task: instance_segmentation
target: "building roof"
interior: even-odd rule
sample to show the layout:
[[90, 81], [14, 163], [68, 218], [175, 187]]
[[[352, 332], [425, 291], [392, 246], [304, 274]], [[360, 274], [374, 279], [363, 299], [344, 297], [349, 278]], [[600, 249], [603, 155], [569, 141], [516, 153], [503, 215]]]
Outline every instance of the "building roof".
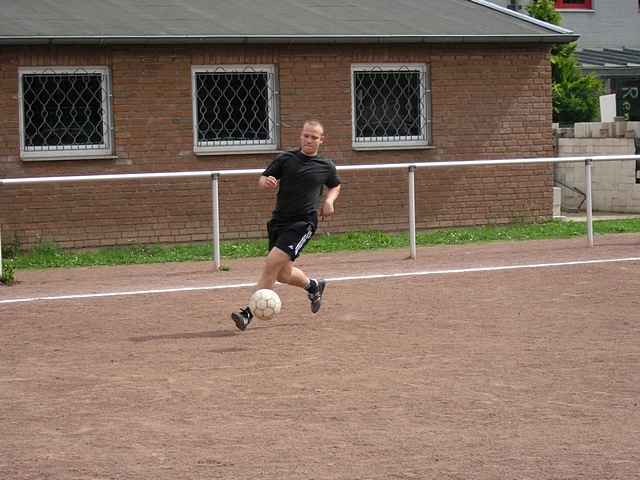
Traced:
[[366, 43], [406, 42], [411, 43], [465, 42], [520, 43], [566, 43], [579, 38], [573, 32], [512, 11], [483, 0], [160, 0], [0, 0], [0, 44], [22, 44], [63, 43], [67, 44], [114, 43], [269, 43], [279, 42]]
[[640, 76], [640, 50], [627, 48], [621, 48], [585, 49], [575, 52], [582, 70], [589, 72], [594, 72], [603, 77], [636, 76]]

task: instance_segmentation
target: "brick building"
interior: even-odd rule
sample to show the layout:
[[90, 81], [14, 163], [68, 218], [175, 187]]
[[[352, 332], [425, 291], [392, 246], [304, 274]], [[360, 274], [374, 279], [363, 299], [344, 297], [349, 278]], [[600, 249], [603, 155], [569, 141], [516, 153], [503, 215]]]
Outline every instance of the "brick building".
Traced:
[[[313, 117], [325, 123], [326, 139], [322, 154], [335, 158], [338, 165], [552, 156], [550, 44], [575, 40], [572, 32], [531, 20], [481, 0], [411, 0], [401, 3], [370, 1], [327, 6], [304, 0], [253, 2], [210, 2], [186, 0], [158, 5], [128, 1], [71, 3], [24, 0], [9, 8], [0, 21], [0, 178], [19, 177], [262, 168], [281, 150], [296, 147], [302, 120]], [[25, 247], [50, 239], [65, 247], [205, 241], [211, 239], [211, 190], [207, 179], [4, 186], [0, 190], [0, 219], [4, 244], [15, 242]], [[419, 170], [416, 176], [417, 226], [423, 228], [535, 220], [552, 216], [552, 168], [530, 166]], [[399, 171], [360, 171], [342, 173], [344, 187], [333, 220], [320, 226], [322, 232], [371, 229], [398, 230], [407, 228], [407, 174]], [[273, 202], [272, 195], [257, 190], [255, 177], [222, 177], [220, 191], [222, 239], [261, 237]]]

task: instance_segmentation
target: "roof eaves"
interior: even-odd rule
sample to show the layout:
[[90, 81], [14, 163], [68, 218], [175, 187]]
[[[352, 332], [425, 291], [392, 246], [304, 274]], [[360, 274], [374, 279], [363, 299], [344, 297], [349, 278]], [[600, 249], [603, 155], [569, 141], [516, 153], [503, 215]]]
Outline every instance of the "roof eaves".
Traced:
[[622, 78], [637, 77], [640, 73], [640, 67], [631, 66], [621, 67], [623, 66], [609, 67], [601, 65], [582, 64], [580, 68], [584, 73], [594, 73], [602, 78]]
[[490, 43], [563, 43], [575, 39], [565, 34], [559, 34], [554, 33], [543, 35], [529, 35], [517, 34], [495, 35], [106, 35], [84, 36], [0, 36], [0, 45], [75, 44], [169, 44], [193, 44], [205, 43], [234, 44], [253, 43], [257, 44], [280, 43], [331, 43], [336, 44], [359, 43], [381, 44], [390, 43]]

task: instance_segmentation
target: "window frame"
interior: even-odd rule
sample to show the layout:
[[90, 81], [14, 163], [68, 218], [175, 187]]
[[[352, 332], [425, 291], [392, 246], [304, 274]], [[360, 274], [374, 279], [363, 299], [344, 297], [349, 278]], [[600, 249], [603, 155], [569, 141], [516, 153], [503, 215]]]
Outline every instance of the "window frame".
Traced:
[[565, 0], [554, 0], [554, 5], [557, 10], [593, 10], [593, 0], [584, 0], [584, 4], [565, 3]]
[[[432, 148], [432, 141], [431, 128], [432, 122], [430, 65], [425, 63], [357, 63], [351, 65], [351, 110], [352, 132], [352, 149], [359, 150], [415, 149]], [[420, 94], [421, 104], [424, 108], [424, 112], [421, 112], [421, 134], [415, 140], [399, 140], [395, 141], [383, 140], [389, 137], [378, 137], [382, 140], [376, 141], [358, 141], [358, 138], [364, 139], [377, 137], [357, 137], [355, 73], [373, 71], [395, 71], [402, 70], [419, 72], [420, 76]]]
[[[20, 143], [20, 159], [25, 160], [71, 160], [93, 158], [114, 158], [113, 151], [113, 133], [112, 92], [110, 70], [108, 66], [27, 66], [18, 68], [19, 133]], [[24, 108], [23, 75], [74, 74], [76, 73], [101, 74], [102, 132], [103, 140], [102, 144], [84, 145], [64, 145], [58, 148], [54, 147], [27, 147], [25, 143], [25, 122], [26, 118]]]
[[[279, 126], [278, 96], [279, 97], [277, 73], [275, 64], [217, 64], [213, 65], [195, 65], [191, 67], [193, 140], [193, 150], [196, 155], [212, 155], [236, 153], [273, 152], [277, 151], [280, 137]], [[236, 73], [262, 72], [267, 73], [268, 89], [268, 97], [267, 101], [268, 109], [269, 132], [274, 132], [268, 142], [251, 144], [229, 144], [229, 141], [207, 141], [199, 142], [198, 137], [198, 101], [196, 76], [200, 73], [214, 73], [221, 72]]]

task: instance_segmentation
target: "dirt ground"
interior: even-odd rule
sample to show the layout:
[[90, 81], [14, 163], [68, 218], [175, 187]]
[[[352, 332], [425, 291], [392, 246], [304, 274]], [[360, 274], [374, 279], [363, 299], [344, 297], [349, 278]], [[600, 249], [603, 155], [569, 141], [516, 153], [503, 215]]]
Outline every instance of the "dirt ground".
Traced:
[[[236, 331], [228, 313], [245, 302], [252, 288], [241, 285], [255, 281], [262, 259], [225, 261], [230, 270], [216, 273], [209, 262], [17, 272], [18, 285], [0, 288], [0, 478], [9, 480], [186, 479], [633, 479], [640, 470], [640, 299], [640, 235], [599, 236], [595, 248], [588, 248], [584, 239], [420, 248], [417, 259], [408, 261], [404, 250], [302, 256], [300, 266], [307, 271], [330, 279], [321, 313], [312, 316], [303, 291], [278, 285], [284, 311], [272, 322], [253, 322], [246, 332]], [[636, 260], [561, 265], [557, 263], [632, 258]], [[490, 270], [484, 267], [530, 265], [537, 267]], [[141, 289], [155, 292], [124, 295]]]

